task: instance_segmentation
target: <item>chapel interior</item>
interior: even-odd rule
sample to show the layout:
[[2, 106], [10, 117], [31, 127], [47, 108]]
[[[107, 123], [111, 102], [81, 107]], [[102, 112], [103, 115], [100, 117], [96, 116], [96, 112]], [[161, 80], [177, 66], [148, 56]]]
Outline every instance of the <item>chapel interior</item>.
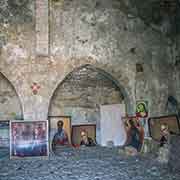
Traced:
[[82, 180], [142, 180], [152, 180], [156, 179], [179, 180], [180, 176], [180, 0], [46, 0], [0, 0], [0, 180]]

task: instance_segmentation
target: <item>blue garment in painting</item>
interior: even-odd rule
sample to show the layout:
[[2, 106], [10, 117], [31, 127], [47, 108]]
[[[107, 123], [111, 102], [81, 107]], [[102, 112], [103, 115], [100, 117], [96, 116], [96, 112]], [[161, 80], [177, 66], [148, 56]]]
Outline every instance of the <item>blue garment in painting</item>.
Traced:
[[64, 145], [68, 144], [68, 138], [66, 132], [62, 129], [58, 129], [58, 132], [54, 135], [53, 142], [56, 144], [60, 145]]

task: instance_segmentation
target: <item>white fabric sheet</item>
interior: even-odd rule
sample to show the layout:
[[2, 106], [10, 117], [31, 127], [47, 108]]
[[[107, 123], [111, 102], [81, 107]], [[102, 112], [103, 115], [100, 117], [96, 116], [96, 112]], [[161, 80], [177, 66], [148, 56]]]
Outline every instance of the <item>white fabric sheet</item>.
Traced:
[[101, 116], [100, 125], [101, 145], [103, 146], [107, 146], [108, 141], [112, 141], [115, 146], [119, 146], [124, 145], [125, 142], [127, 137], [123, 122], [121, 118], [121, 117], [125, 115], [125, 105], [119, 104], [115, 104], [111, 105], [104, 105], [100, 107]]

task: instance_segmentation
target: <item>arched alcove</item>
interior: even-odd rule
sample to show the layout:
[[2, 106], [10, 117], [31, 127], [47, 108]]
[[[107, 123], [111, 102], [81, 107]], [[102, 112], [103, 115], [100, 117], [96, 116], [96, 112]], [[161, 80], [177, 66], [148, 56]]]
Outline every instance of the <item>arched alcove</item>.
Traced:
[[15, 89], [9, 80], [1, 73], [0, 74], [0, 120], [7, 120], [18, 119], [22, 119], [23, 117], [23, 113], [21, 103], [19, 98], [17, 94]]
[[99, 125], [100, 119], [100, 105], [117, 104], [121, 104], [125, 103], [127, 107], [128, 102], [128, 98], [123, 88], [118, 85], [116, 80], [106, 72], [98, 68], [96, 68], [91, 65], [87, 64], [77, 68], [67, 75], [63, 81], [59, 84], [54, 93], [51, 99], [49, 107], [49, 111], [48, 116], [71, 116], [72, 120], [72, 125], [87, 124], [96, 124], [97, 130], [97, 134], [98, 132]]

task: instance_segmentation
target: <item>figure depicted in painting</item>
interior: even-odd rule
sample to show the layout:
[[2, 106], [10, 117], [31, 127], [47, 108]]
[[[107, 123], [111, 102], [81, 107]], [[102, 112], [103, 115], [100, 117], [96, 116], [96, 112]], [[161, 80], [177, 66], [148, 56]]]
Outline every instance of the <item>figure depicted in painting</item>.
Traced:
[[169, 137], [170, 133], [169, 132], [169, 128], [167, 124], [166, 123], [162, 123], [164, 124], [161, 124], [160, 129], [160, 148], [159, 148], [157, 160], [161, 163], [168, 163], [169, 159], [170, 148], [169, 147]]
[[93, 140], [92, 138], [88, 137], [88, 136], [87, 132], [83, 131], [81, 131], [81, 140], [80, 145], [83, 146], [95, 146], [96, 144]]
[[14, 151], [13, 155], [19, 156], [22, 157], [26, 156], [31, 155], [32, 147], [31, 145], [33, 140], [33, 129], [31, 125], [30, 124], [26, 124], [16, 123], [12, 126], [13, 130], [12, 133], [13, 137], [14, 141], [15, 139], [14, 146], [12, 148]]
[[37, 140], [42, 140], [46, 138], [46, 129], [43, 125], [45, 124], [39, 124], [35, 126], [34, 129], [34, 139]]
[[38, 123], [35, 127], [34, 125], [34, 141], [33, 154], [34, 154], [38, 155], [36, 156], [47, 155], [47, 151], [46, 136], [46, 128], [45, 124], [41, 124], [43, 123], [39, 124]]
[[164, 145], [169, 143], [169, 134], [170, 136], [168, 125], [166, 124], [162, 124], [160, 128], [161, 134], [160, 143], [160, 147], [163, 147]]
[[27, 123], [28, 124], [24, 124], [23, 128], [22, 135], [23, 140], [28, 141], [32, 141], [34, 137], [34, 135], [33, 126]]
[[148, 116], [147, 103], [148, 102], [137, 102], [136, 109], [136, 115], [137, 117], [141, 117], [144, 118]]
[[11, 134], [12, 138], [11, 136], [12, 140], [12, 153], [13, 155], [17, 155], [19, 152], [18, 143], [17, 143], [21, 136], [21, 132], [19, 131], [18, 130], [18, 125], [17, 124], [13, 124], [12, 127], [12, 133]]
[[69, 145], [68, 137], [66, 132], [63, 128], [64, 123], [62, 122], [64, 121], [59, 120], [57, 123], [57, 129], [58, 127], [57, 131], [54, 136], [52, 142], [52, 149], [55, 150], [55, 147], [58, 145], [62, 146], [65, 145]]
[[135, 148], [138, 151], [140, 151], [142, 144], [142, 133], [141, 135], [142, 130], [139, 124], [138, 125], [137, 121], [135, 125], [135, 120], [134, 122], [131, 118], [130, 120], [126, 121], [126, 128], [128, 136], [128, 140], [127, 145], [128, 146]]

